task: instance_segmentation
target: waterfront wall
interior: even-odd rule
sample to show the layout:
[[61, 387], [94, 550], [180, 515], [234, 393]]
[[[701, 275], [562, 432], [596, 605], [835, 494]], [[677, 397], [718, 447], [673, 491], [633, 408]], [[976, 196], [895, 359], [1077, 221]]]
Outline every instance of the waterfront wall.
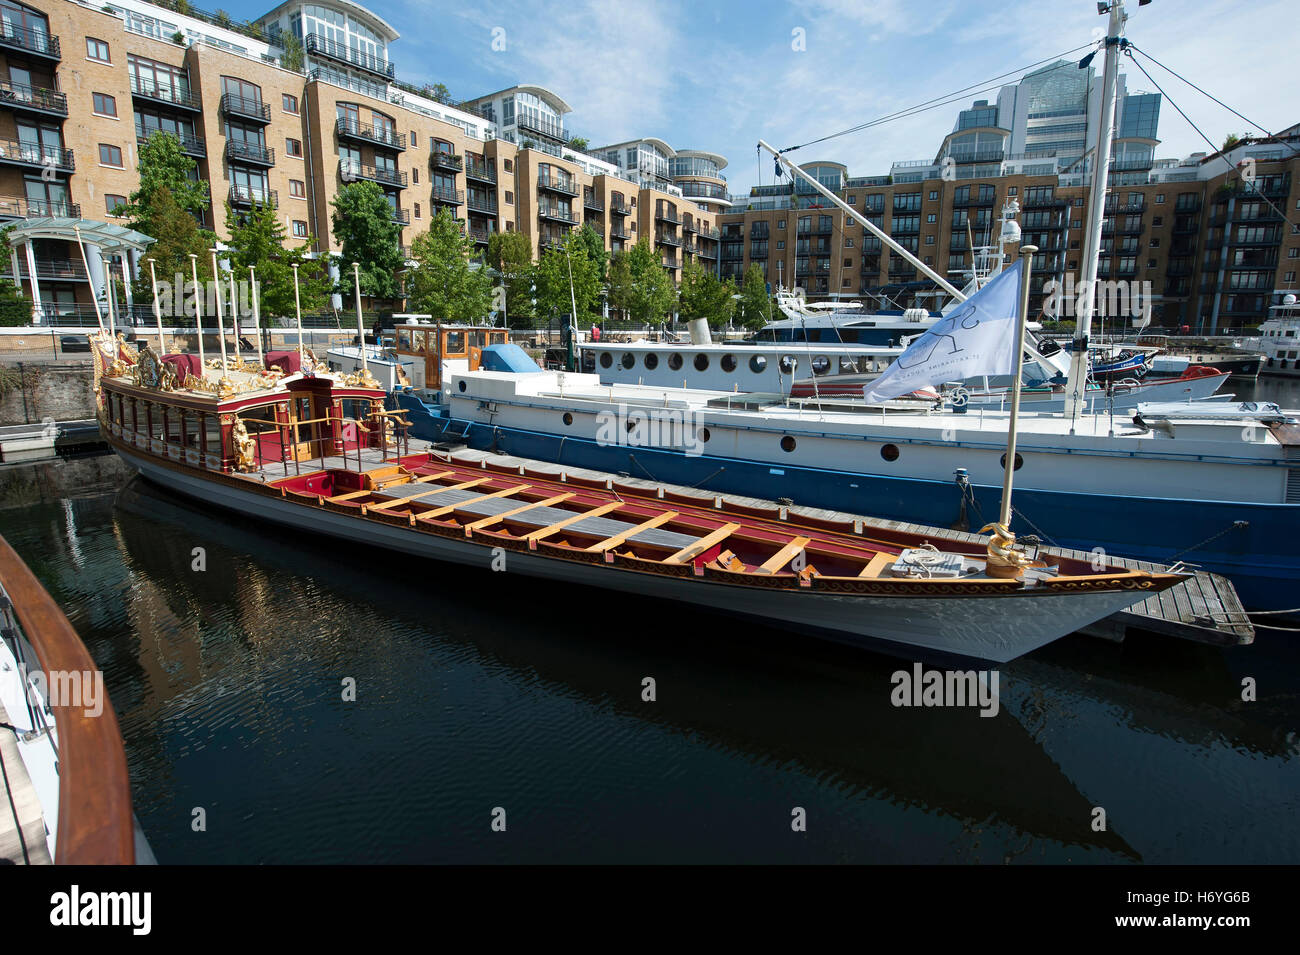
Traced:
[[56, 421], [83, 420], [94, 416], [93, 371], [89, 361], [35, 363], [7, 361], [0, 363], [0, 425], [35, 423], [51, 418]]

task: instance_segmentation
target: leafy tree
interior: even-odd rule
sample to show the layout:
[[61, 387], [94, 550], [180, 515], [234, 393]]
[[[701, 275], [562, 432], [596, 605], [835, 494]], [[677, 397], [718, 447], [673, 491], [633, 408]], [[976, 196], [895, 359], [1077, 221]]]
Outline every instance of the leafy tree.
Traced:
[[312, 239], [292, 248], [285, 248], [285, 230], [273, 206], [267, 203], [256, 205], [248, 212], [236, 212], [227, 204], [226, 217], [230, 248], [229, 259], [237, 281], [247, 281], [249, 266], [254, 267], [259, 293], [259, 310], [263, 326], [267, 326], [273, 316], [292, 316], [295, 310], [293, 265], [299, 265], [299, 296], [304, 313], [323, 309], [331, 287], [324, 260], [309, 257]]
[[595, 264], [597, 279], [602, 284], [607, 281], [609, 255], [605, 248], [603, 237], [588, 225], [584, 225], [570, 234], [569, 244], [571, 248], [581, 248], [586, 252], [589, 260]]
[[1233, 148], [1241, 142], [1241, 137], [1235, 133], [1231, 133], [1226, 136], [1221, 148], [1225, 152]]
[[410, 275], [409, 298], [416, 311], [427, 313], [438, 319], [481, 323], [492, 307], [492, 281], [485, 267], [472, 268], [468, 259], [473, 245], [463, 231], [461, 223], [444, 206], [433, 218], [429, 230], [416, 238], [412, 246], [412, 256], [418, 264]]
[[771, 314], [771, 300], [767, 292], [766, 279], [763, 269], [756, 264], [751, 264], [744, 276], [740, 290], [739, 317], [741, 323], [747, 327], [757, 329], [770, 320]]
[[527, 327], [535, 317], [531, 290], [534, 274], [531, 245], [528, 235], [518, 232], [493, 232], [489, 237], [487, 263], [499, 273], [505, 288], [506, 317], [513, 327]]
[[686, 320], [705, 318], [713, 326], [725, 325], [735, 310], [736, 301], [732, 297], [736, 292], [735, 284], [729, 279], [721, 282], [713, 272], [701, 267], [698, 262], [692, 260], [685, 264], [680, 287], [680, 316]]
[[[396, 272], [405, 266], [400, 244], [400, 226], [392, 219], [392, 207], [382, 189], [375, 182], [361, 181], [344, 185], [333, 201], [332, 221], [334, 232], [342, 244], [342, 260], [349, 265], [354, 262], [360, 264], [360, 282], [362, 294], [376, 298], [394, 298], [400, 293]], [[352, 290], [352, 279], [349, 273], [340, 283], [340, 291]], [[351, 273], [350, 266], [343, 271]]]
[[139, 161], [140, 187], [128, 197], [128, 202], [120, 208], [122, 213], [131, 219], [132, 228], [152, 235], [153, 213], [152, 203], [161, 189], [169, 190], [175, 203], [200, 221], [210, 204], [208, 183], [190, 176], [197, 167], [195, 161], [182, 153], [179, 139], [173, 134], [157, 130], [139, 148]]
[[584, 244], [575, 232], [570, 234], [563, 247], [549, 247], [539, 260], [535, 271], [539, 314], [543, 316], [566, 314], [576, 310], [574, 321], [593, 316], [599, 311], [601, 288], [598, 262], [592, 260]]
[[303, 72], [305, 65], [305, 52], [302, 41], [291, 33], [280, 33], [279, 42], [284, 52], [280, 64], [285, 68], [299, 73]]
[[32, 301], [24, 296], [20, 288], [8, 279], [0, 279], [0, 326], [21, 326], [30, 324], [32, 320]]
[[[159, 281], [175, 282], [177, 273], [181, 275], [181, 287], [192, 281], [192, 266], [189, 254], [196, 254], [199, 280], [204, 283], [212, 278], [210, 250], [214, 242], [212, 234], [201, 229], [193, 216], [178, 204], [170, 189], [160, 186], [151, 198], [149, 225], [141, 230], [154, 237], [155, 241], [148, 249], [146, 257], [155, 259], [155, 271]], [[148, 262], [143, 262], [133, 289], [138, 302], [152, 303], [152, 288]]]
[[578, 151], [586, 151], [589, 146], [589, 140], [583, 137], [574, 137], [569, 140], [568, 145], [571, 148]]
[[446, 85], [440, 82], [426, 87], [426, 95], [431, 99], [441, 104], [454, 107], [456, 103]]
[[648, 237], [642, 236], [638, 243], [629, 250], [616, 254], [610, 267], [609, 300], [611, 305], [626, 312], [633, 321], [662, 324], [677, 302], [677, 290], [664, 268], [657, 252], [651, 247]]

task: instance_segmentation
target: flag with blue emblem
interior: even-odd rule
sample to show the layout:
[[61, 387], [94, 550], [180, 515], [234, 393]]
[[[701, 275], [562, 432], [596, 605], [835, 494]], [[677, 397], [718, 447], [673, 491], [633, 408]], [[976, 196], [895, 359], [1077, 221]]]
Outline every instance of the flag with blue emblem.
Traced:
[[1023, 264], [1022, 259], [999, 274], [990, 282], [939, 320], [914, 341], [874, 382], [863, 389], [868, 403], [890, 400], [925, 388], [974, 377], [1012, 374], [1017, 366], [1014, 355], [1016, 326], [1019, 316]]

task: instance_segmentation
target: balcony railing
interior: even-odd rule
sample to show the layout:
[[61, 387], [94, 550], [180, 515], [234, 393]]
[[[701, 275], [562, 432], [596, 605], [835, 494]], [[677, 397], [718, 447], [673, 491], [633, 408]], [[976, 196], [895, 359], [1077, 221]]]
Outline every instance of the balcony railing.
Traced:
[[549, 176], [544, 173], [538, 173], [538, 187], [574, 197], [579, 196], [579, 190], [575, 180], [556, 176]]
[[75, 171], [75, 159], [72, 150], [26, 142], [8, 141], [0, 141], [0, 163], [37, 167], [42, 169], [49, 168], [69, 173]]
[[656, 211], [655, 220], [677, 224], [681, 221], [677, 212], [673, 209], [666, 207], [662, 207]]
[[51, 35], [44, 31], [16, 26], [4, 21], [0, 26], [0, 48], [21, 50], [26, 53], [40, 56], [57, 61], [61, 58], [61, 53], [59, 37]]
[[539, 217], [573, 224], [577, 224], [577, 219], [572, 211], [566, 207], [554, 204], [543, 203], [539, 203], [538, 208]]
[[593, 192], [584, 192], [583, 200], [584, 208], [603, 212], [604, 208], [603, 204], [600, 198]]
[[336, 134], [342, 138], [362, 141], [396, 151], [404, 151], [407, 147], [406, 135], [380, 126], [361, 124], [359, 121], [340, 116], [336, 121]]
[[471, 159], [465, 164], [465, 173], [467, 178], [495, 184], [497, 181], [497, 173], [494, 165], [485, 163], [478, 163]]
[[1068, 206], [1070, 200], [1047, 195], [1030, 193], [1026, 195], [1022, 203], [1022, 207], [1026, 209], [1037, 208], [1062, 208]]
[[66, 95], [53, 89], [14, 84], [7, 82], [0, 82], [0, 106], [7, 106], [11, 108], [64, 117], [68, 115]]
[[518, 129], [536, 133], [543, 137], [565, 144], [569, 142], [572, 137], [568, 129], [559, 124], [542, 119], [538, 119], [517, 111], [516, 116], [516, 125]]
[[468, 193], [468, 207], [471, 211], [495, 215], [499, 209], [495, 197], [476, 194], [473, 190]]
[[592, 229], [599, 236], [604, 237], [605, 233], [605, 228], [603, 223], [597, 220], [589, 219], [584, 222], [583, 227]]
[[397, 208], [391, 208], [391, 221], [405, 226], [410, 224], [410, 211]]
[[716, 246], [708, 246], [700, 245], [698, 248], [697, 253], [700, 257], [715, 260], [718, 258], [718, 252]]
[[434, 202], [447, 205], [458, 206], [464, 203], [464, 191], [448, 187], [435, 184], [432, 188], [431, 193], [431, 197]]
[[184, 135], [165, 130], [152, 130], [147, 133], [138, 127], [136, 129], [137, 143], [143, 145], [154, 135], [160, 134], [174, 136], [179, 142], [181, 152], [192, 157], [205, 158], [206, 154], [205, 140], [192, 136]]
[[225, 154], [227, 160], [251, 165], [270, 166], [275, 164], [274, 149], [255, 143], [232, 140], [226, 143]]
[[[36, 265], [36, 275], [39, 280], [66, 281], [87, 281], [87, 275], [84, 263], [71, 259], [46, 259], [38, 258]], [[19, 260], [19, 275], [23, 278], [30, 278], [27, 260], [20, 255]]]
[[463, 168], [464, 160], [461, 155], [434, 149], [430, 157], [430, 163], [434, 168], [453, 172], [458, 172]]
[[659, 244], [677, 247], [682, 246], [682, 239], [674, 234], [668, 232], [658, 231], [655, 236], [655, 241]]
[[361, 52], [317, 33], [308, 33], [304, 39], [304, 47], [306, 52], [313, 55], [327, 57], [354, 67], [391, 80], [395, 78], [395, 69], [393, 65], [373, 55]]
[[252, 120], [256, 122], [270, 123], [270, 106], [258, 99], [249, 98], [233, 94], [227, 93], [222, 95], [219, 104], [220, 110], [228, 116]]
[[625, 216], [630, 214], [630, 207], [624, 202], [612, 200], [608, 207], [608, 212], [612, 215]]
[[467, 231], [468, 236], [476, 243], [487, 245], [494, 230], [470, 225]]
[[151, 102], [196, 112], [202, 112], [198, 96], [188, 90], [148, 83], [143, 83], [132, 77], [130, 85], [133, 98], [140, 98]]
[[278, 208], [278, 194], [275, 190], [271, 190], [239, 185], [231, 185], [229, 199], [232, 205], [248, 207], [255, 205], [269, 205], [273, 208]]
[[539, 237], [539, 248], [543, 249], [562, 246], [567, 241], [569, 234], [569, 230], [556, 230], [542, 233]]
[[340, 160], [340, 176], [346, 182], [361, 180], [373, 181], [382, 185], [406, 188], [407, 184], [407, 174], [394, 169], [390, 169], [346, 160]]
[[0, 197], [0, 218], [45, 218], [50, 217], [73, 218], [81, 219], [81, 209], [80, 204], [19, 197]]
[[975, 207], [990, 207], [994, 205], [996, 199], [995, 195], [968, 195], [963, 198], [954, 197], [952, 204], [954, 208]]

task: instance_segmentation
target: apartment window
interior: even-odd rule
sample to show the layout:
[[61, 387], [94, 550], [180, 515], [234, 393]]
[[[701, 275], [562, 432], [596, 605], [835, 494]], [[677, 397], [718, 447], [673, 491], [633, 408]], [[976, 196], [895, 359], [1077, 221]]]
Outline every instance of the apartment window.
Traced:
[[1153, 219], [1153, 227], [1157, 227], [1163, 225], [1163, 218], [1160, 216], [1154, 216]]
[[935, 245], [935, 235], [927, 235], [925, 238], [925, 245]]
[[1300, 248], [1289, 248], [1287, 254], [1288, 258], [1294, 259], [1296, 258], [1300, 258]]
[[847, 200], [849, 205], [856, 205], [856, 195], [850, 195]]
[[109, 117], [118, 117], [115, 97], [97, 92], [92, 94], [93, 112], [98, 115]]
[[1018, 195], [1018, 187], [1012, 186], [1008, 188], [1007, 193], [1009, 197]]
[[1155, 204], [1163, 204], [1165, 201], [1165, 194], [1157, 194], [1155, 198]]
[[290, 179], [290, 197], [305, 198], [305, 181]]
[[409, 140], [413, 148], [418, 148], [419, 137], [415, 130], [411, 130]]
[[291, 114], [297, 115], [299, 112], [298, 98], [294, 95], [286, 93], [282, 95], [282, 108], [284, 112]]
[[109, 45], [104, 41], [99, 39], [87, 37], [86, 40], [87, 54], [87, 58], [93, 60], [105, 63], [111, 63]]
[[413, 181], [414, 184], [419, 184], [419, 167], [417, 166], [412, 169]]
[[421, 209], [420, 205], [417, 201], [414, 205], [414, 218], [418, 220], [421, 218]]
[[121, 147], [101, 143], [99, 146], [99, 158], [102, 165], [117, 167], [121, 168], [123, 164]]
[[[514, 232], [514, 222], [508, 220], [506, 223], [506, 231]], [[506, 163], [509, 163], [509, 160], [506, 160]]]
[[847, 270], [852, 268], [852, 260], [846, 257], [843, 261], [843, 268]]
[[782, 219], [777, 221], [777, 229], [782, 230], [786, 229], [786, 220]]
[[854, 248], [854, 239], [851, 237], [845, 237], [844, 242], [844, 248]]
[[1150, 239], [1150, 248], [1160, 248], [1160, 239], [1155, 237]]
[[927, 214], [927, 224], [935, 224], [937, 221], [937, 217], [935, 213]]
[[1157, 259], [1148, 259], [1147, 264], [1147, 269], [1152, 269], [1156, 268], [1157, 264]]
[[286, 138], [286, 153], [288, 156], [301, 158], [303, 154], [301, 141], [293, 138]]
[[938, 197], [938, 192], [935, 190], [931, 190], [929, 193], [928, 201], [937, 201]]
[[785, 240], [777, 240], [777, 250], [785, 250]]
[[307, 222], [303, 220], [293, 220], [293, 237], [303, 238], [307, 237], [308, 231]]
[[511, 159], [504, 159], [503, 163], [503, 167], [505, 172], [513, 172], [513, 163]]
[[1289, 283], [1295, 282], [1296, 278], [1296, 271], [1289, 271], [1284, 274], [1284, 282]]
[[514, 204], [514, 199], [513, 192], [509, 191], [505, 191], [505, 204]]
[[105, 194], [106, 214], [111, 217], [118, 215], [115, 211], [118, 206], [122, 206], [126, 204], [126, 197], [119, 195]]
[[1073, 219], [1071, 222], [1071, 229], [1077, 229], [1081, 228], [1081, 219]]

